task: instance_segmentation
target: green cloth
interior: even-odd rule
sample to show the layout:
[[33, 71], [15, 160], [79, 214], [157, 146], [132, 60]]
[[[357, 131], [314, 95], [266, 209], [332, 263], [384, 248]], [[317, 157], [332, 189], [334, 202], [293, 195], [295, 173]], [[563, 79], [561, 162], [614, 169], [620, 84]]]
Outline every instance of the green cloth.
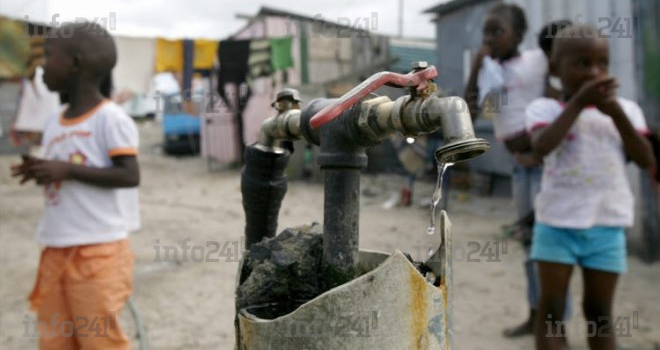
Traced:
[[27, 63], [30, 57], [30, 42], [28, 36], [26, 36], [22, 22], [4, 18], [0, 18], [0, 79], [9, 79], [21, 77], [24, 75]]
[[294, 66], [293, 58], [291, 53], [292, 41], [291, 36], [286, 38], [282, 38], [270, 39], [271, 43], [271, 64], [273, 71], [282, 70]]

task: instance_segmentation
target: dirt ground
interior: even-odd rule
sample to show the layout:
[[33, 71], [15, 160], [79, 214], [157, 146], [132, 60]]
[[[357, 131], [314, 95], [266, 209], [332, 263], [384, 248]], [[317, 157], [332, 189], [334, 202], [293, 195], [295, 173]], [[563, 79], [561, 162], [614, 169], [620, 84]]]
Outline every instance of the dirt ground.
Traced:
[[[151, 349], [233, 349], [234, 288], [240, 252], [232, 247], [240, 246], [244, 223], [241, 201], [239, 170], [209, 172], [203, 159], [165, 157], [159, 151], [159, 127], [153, 123], [140, 126], [143, 144], [140, 160], [142, 172], [141, 197], [142, 228], [131, 237], [137, 258], [134, 282], [134, 300], [146, 325]], [[522, 321], [527, 315], [525, 283], [523, 275], [523, 253], [518, 243], [509, 240], [507, 252], [500, 255], [501, 262], [487, 262], [488, 258], [475, 256], [479, 262], [465, 262], [458, 253], [455, 260], [454, 282], [455, 344], [459, 350], [495, 350], [534, 349], [532, 337], [509, 340], [501, 336], [502, 329]], [[39, 251], [34, 239], [34, 232], [42, 210], [41, 192], [33, 185], [19, 186], [9, 175], [9, 165], [19, 159], [14, 156], [2, 156], [0, 160], [0, 349], [35, 349], [38, 340], [24, 326], [35, 317], [29, 312], [26, 298], [34, 281]], [[391, 252], [396, 248], [414, 255], [419, 247], [438, 244], [438, 235], [426, 235], [430, 215], [427, 206], [385, 209], [382, 204], [401, 187], [402, 178], [383, 176], [363, 176], [360, 231], [360, 248]], [[660, 273], [657, 265], [646, 265], [634, 257], [629, 257], [629, 273], [621, 278], [615, 305], [616, 316], [625, 317], [638, 316], [638, 323], [631, 322], [630, 337], [618, 339], [622, 349], [655, 350], [660, 349]], [[454, 246], [469, 252], [477, 243], [481, 247], [500, 239], [500, 226], [513, 221], [512, 206], [508, 198], [484, 198], [452, 190], [449, 194], [449, 216], [453, 225]], [[292, 180], [281, 211], [279, 229], [322, 220], [323, 187], [319, 184]], [[217, 262], [168, 262], [158, 261], [166, 246], [181, 247], [184, 238], [190, 238], [188, 245], [202, 247], [206, 253], [217, 243], [221, 246], [228, 242], [227, 258]], [[571, 287], [574, 304], [579, 305], [582, 291], [580, 274], [576, 272]], [[433, 182], [416, 183], [415, 199], [430, 197]], [[125, 309], [121, 316], [124, 326], [131, 335], [135, 335], [133, 320]], [[584, 337], [569, 338], [572, 349], [586, 349]], [[571, 320], [585, 324], [581, 312], [576, 306]]]

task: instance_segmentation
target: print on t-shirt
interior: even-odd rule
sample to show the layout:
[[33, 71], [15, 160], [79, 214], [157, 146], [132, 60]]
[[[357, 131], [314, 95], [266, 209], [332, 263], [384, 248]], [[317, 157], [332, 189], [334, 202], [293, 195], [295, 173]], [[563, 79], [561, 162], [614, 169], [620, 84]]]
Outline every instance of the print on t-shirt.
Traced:
[[[45, 185], [46, 205], [51, 206], [57, 206], [60, 200], [59, 195], [60, 190], [62, 184], [60, 180], [51, 184]], [[87, 161], [87, 157], [81, 151], [77, 151], [69, 154], [69, 162], [73, 164], [80, 165], [86, 165]]]

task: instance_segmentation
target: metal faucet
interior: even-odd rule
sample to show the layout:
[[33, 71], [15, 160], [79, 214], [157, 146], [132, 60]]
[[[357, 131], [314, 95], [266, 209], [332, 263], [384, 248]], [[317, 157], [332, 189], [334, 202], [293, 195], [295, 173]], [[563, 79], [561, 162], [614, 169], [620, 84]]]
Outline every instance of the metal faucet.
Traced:
[[298, 91], [290, 88], [285, 88], [277, 94], [275, 101], [271, 104], [279, 113], [274, 117], [267, 118], [261, 125], [259, 137], [256, 147], [262, 150], [280, 154], [285, 150], [277, 145], [279, 140], [295, 140], [300, 139], [301, 135], [300, 130], [300, 107], [301, 99]]
[[[359, 197], [360, 171], [367, 163], [365, 147], [376, 145], [397, 131], [408, 137], [441, 130], [446, 144], [435, 150], [435, 157], [439, 163], [454, 163], [468, 160], [485, 152], [489, 147], [488, 142], [475, 136], [468, 104], [461, 97], [449, 97], [439, 98], [431, 95], [436, 88], [432, 80], [437, 74], [436, 68], [424, 62], [414, 62], [412, 71], [407, 74], [380, 72], [367, 79], [339, 99], [317, 99], [312, 101], [302, 110], [295, 109], [283, 110], [275, 117], [267, 119], [262, 125], [259, 140], [255, 147], [265, 152], [284, 152], [275, 145], [277, 140], [295, 140], [303, 137], [313, 144], [320, 145], [321, 151], [318, 161], [325, 174], [323, 260], [326, 277], [331, 281], [330, 288], [353, 279], [358, 260], [359, 222]], [[392, 102], [387, 96], [373, 97], [368, 95], [383, 85], [397, 86], [410, 89], [411, 93]]]

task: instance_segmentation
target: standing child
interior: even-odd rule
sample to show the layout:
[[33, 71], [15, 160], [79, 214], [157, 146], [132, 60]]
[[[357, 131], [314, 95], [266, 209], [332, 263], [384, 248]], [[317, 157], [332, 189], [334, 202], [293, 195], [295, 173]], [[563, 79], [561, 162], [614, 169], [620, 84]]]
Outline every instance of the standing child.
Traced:
[[563, 94], [562, 99], [541, 98], [531, 103], [526, 112], [528, 130], [533, 133], [533, 146], [536, 154], [544, 159], [544, 169], [541, 190], [536, 201], [536, 221], [532, 246], [532, 257], [537, 263], [541, 286], [541, 299], [537, 324], [536, 342], [538, 350], [559, 350], [563, 340], [556, 324], [561, 324], [567, 289], [574, 265], [582, 266], [584, 282], [583, 312], [588, 322], [597, 326], [588, 330], [590, 350], [614, 350], [616, 346], [612, 326], [612, 306], [618, 275], [626, 271], [626, 245], [624, 228], [633, 224], [633, 197], [625, 172], [627, 156], [642, 168], [650, 168], [654, 161], [649, 143], [642, 135], [647, 129], [642, 111], [635, 102], [615, 96], [616, 79], [608, 75], [609, 49], [607, 40], [598, 37], [598, 31], [585, 25], [564, 28], [555, 40], [551, 61], [551, 72], [561, 79]]
[[[472, 68], [465, 92], [465, 98], [470, 106], [473, 118], [481, 112], [480, 106], [484, 100], [490, 101], [490, 106], [484, 110], [492, 109], [495, 136], [515, 158], [512, 180], [513, 196], [519, 222], [533, 215], [533, 200], [540, 187], [542, 170], [540, 160], [532, 153], [531, 144], [525, 125], [525, 109], [530, 102], [544, 95], [548, 63], [543, 51], [539, 49], [520, 52], [518, 48], [527, 30], [527, 21], [523, 10], [518, 5], [501, 3], [491, 8], [486, 17], [483, 27], [483, 42]], [[513, 337], [533, 334], [538, 299], [536, 285], [536, 276], [531, 259], [526, 259], [525, 266], [528, 290], [529, 317], [522, 324], [504, 330], [504, 336]], [[521, 231], [531, 231], [531, 226], [522, 225]]]
[[68, 104], [61, 114], [52, 116], [47, 122], [42, 139], [44, 159], [25, 156], [23, 163], [12, 167], [13, 176], [21, 176], [23, 183], [32, 179], [45, 188], [45, 210], [37, 232], [37, 242], [45, 247], [42, 252], [35, 286], [29, 298], [32, 309], [37, 312], [41, 349], [73, 350], [83, 348], [87, 350], [130, 349], [130, 342], [117, 325], [117, 315], [131, 293], [134, 255], [128, 240], [128, 233], [139, 227], [137, 191], [139, 180], [139, 169], [136, 157], [138, 145], [137, 129], [129, 116], [117, 105], [106, 99], [102, 91], [103, 82], [109, 77], [117, 59], [114, 41], [100, 25], [86, 23], [78, 23], [53, 30], [45, 46], [46, 61], [44, 69], [44, 81], [50, 90], [68, 96]]

